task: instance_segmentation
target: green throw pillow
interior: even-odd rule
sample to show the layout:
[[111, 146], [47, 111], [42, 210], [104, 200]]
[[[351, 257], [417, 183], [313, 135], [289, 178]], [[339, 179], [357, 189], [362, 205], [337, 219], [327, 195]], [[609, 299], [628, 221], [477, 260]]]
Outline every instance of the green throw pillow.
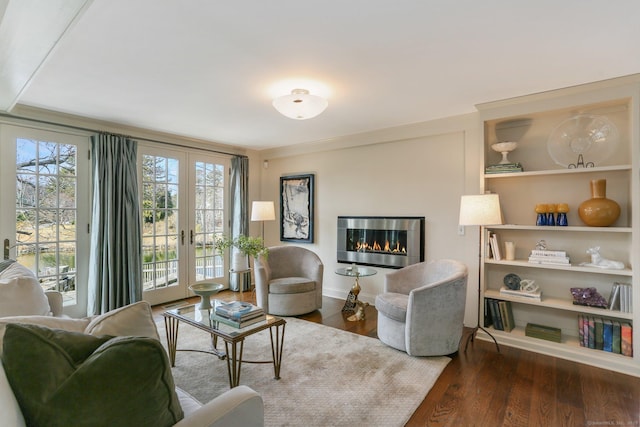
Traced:
[[8, 324], [5, 331], [2, 361], [9, 382], [29, 426], [171, 426], [184, 417], [176, 394], [167, 355], [159, 341], [150, 338], [95, 336], [32, 325]]

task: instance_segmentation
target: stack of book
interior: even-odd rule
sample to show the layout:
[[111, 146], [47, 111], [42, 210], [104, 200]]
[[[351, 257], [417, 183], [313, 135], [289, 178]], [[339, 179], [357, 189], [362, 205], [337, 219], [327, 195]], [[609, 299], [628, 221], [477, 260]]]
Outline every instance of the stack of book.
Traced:
[[529, 259], [529, 263], [545, 264], [566, 265], [570, 265], [570, 259], [567, 255], [565, 251], [547, 250], [532, 250]]
[[632, 312], [632, 288], [630, 284], [621, 283], [615, 282], [612, 288], [611, 295], [609, 300], [608, 307], [611, 310], [617, 310], [628, 313]]
[[630, 323], [614, 320], [601, 318], [596, 316], [579, 315], [579, 342], [582, 347], [605, 351], [620, 354], [631, 357], [633, 353], [632, 348], [632, 327]]
[[211, 315], [211, 319], [237, 328], [241, 328], [264, 320], [266, 316], [264, 311], [262, 308], [246, 302], [235, 301], [227, 303], [221, 302], [215, 305], [215, 308]]
[[500, 164], [487, 166], [485, 169], [485, 174], [496, 174], [503, 173], [522, 172], [524, 167], [519, 163], [508, 163], [504, 164]]
[[509, 332], [515, 328], [515, 323], [512, 309], [510, 301], [503, 301], [489, 298], [485, 298], [485, 326], [493, 325], [494, 329]]

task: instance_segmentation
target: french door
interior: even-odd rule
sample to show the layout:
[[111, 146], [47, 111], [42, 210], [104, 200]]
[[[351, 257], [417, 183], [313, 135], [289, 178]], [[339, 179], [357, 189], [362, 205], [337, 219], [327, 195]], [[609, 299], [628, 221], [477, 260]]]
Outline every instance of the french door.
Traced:
[[89, 241], [90, 191], [89, 139], [87, 135], [50, 131], [3, 124], [0, 128], [0, 236], [2, 240], [3, 258], [12, 258], [32, 270], [38, 278], [44, 290], [56, 290], [62, 293], [65, 313], [73, 317], [86, 315]]
[[198, 151], [180, 151], [141, 144], [138, 153], [139, 160], [143, 257], [143, 298], [152, 304], [158, 304], [184, 298], [190, 295], [188, 285], [206, 281], [228, 284], [226, 260], [214, 252], [215, 237], [227, 233], [229, 159], [205, 154]]

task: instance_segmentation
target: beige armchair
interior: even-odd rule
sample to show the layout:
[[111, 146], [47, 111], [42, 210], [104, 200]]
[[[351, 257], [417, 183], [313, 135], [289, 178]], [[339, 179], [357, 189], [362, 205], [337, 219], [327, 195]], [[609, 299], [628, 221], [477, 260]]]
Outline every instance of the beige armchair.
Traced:
[[414, 356], [431, 356], [452, 354], [458, 350], [463, 331], [463, 324], [466, 298], [467, 274], [467, 267], [459, 261], [445, 259], [411, 265], [386, 275], [385, 279], [384, 292], [376, 297], [375, 304], [378, 314], [378, 337], [383, 343]]
[[269, 247], [268, 258], [260, 257], [255, 261], [256, 304], [270, 314], [285, 316], [292, 316], [306, 314], [322, 307], [322, 296], [323, 264], [318, 256], [313, 252], [305, 248], [294, 246]]

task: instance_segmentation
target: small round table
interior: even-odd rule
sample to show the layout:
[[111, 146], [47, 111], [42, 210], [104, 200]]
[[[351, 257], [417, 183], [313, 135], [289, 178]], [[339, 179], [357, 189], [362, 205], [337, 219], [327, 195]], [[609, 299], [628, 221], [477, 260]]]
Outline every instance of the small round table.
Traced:
[[365, 316], [364, 313], [364, 309], [369, 303], [363, 303], [358, 300], [358, 295], [361, 289], [358, 278], [370, 276], [377, 274], [377, 270], [369, 267], [360, 267], [354, 265], [350, 267], [336, 269], [335, 273], [342, 276], [355, 277], [355, 281], [350, 291], [342, 311], [345, 312], [351, 312], [356, 311], [355, 315], [347, 319], [352, 321], [359, 320], [363, 320]]

